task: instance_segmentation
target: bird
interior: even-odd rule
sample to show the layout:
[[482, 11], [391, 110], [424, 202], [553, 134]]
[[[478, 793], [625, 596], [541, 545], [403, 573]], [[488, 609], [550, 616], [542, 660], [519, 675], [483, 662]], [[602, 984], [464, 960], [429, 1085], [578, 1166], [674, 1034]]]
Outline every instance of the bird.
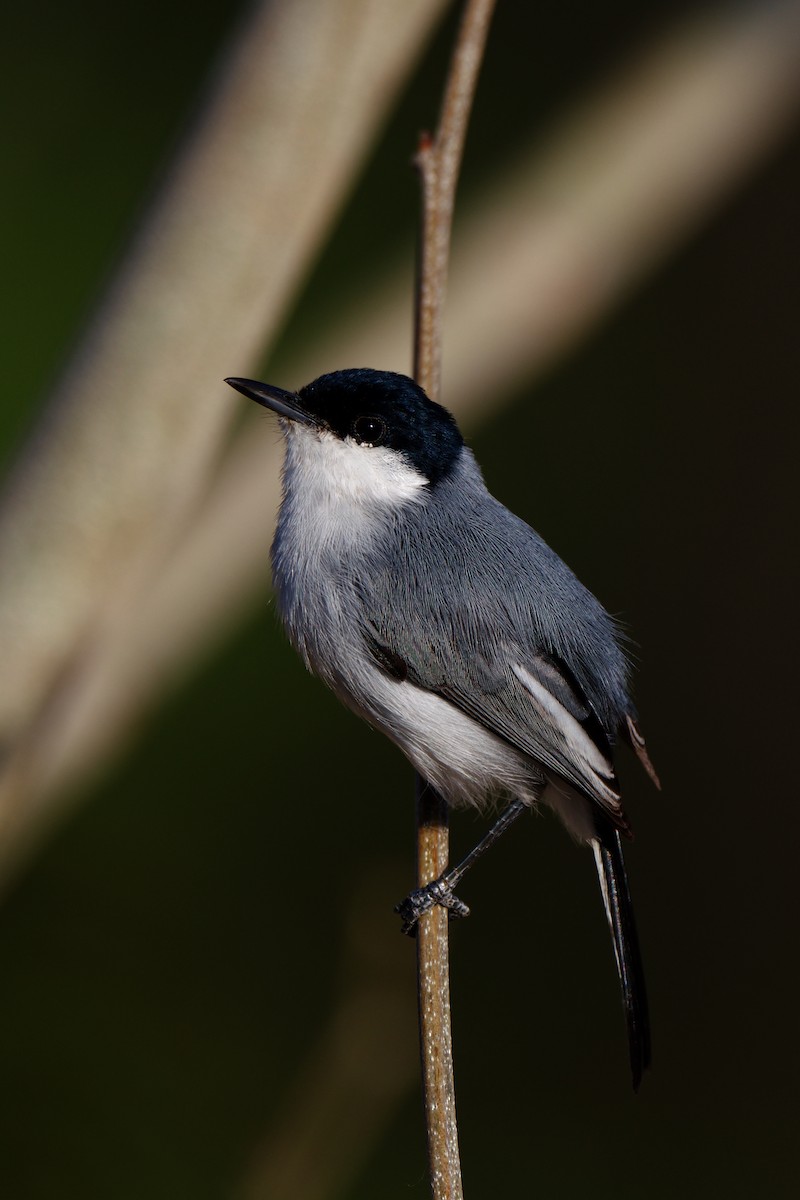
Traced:
[[[232, 377], [226, 383], [276, 414], [285, 440], [282, 496], [271, 556], [278, 606], [289, 639], [307, 666], [346, 706], [390, 738], [450, 807], [486, 809], [504, 798], [509, 802], [499, 826], [542, 804], [554, 810], [574, 839], [593, 851], [622, 991], [634, 1090], [651, 1060], [648, 1006], [638, 938], [624, 862], [622, 839], [631, 835], [614, 766], [614, 749], [621, 739], [631, 747], [656, 785], [660, 786], [644, 742], [630, 690], [630, 670], [620, 626], [542, 538], [491, 494], [452, 414], [410, 378], [396, 372], [359, 368], [328, 372], [295, 392], [251, 379]], [[434, 901], [466, 913], [446, 877], [411, 897], [421, 911]]]

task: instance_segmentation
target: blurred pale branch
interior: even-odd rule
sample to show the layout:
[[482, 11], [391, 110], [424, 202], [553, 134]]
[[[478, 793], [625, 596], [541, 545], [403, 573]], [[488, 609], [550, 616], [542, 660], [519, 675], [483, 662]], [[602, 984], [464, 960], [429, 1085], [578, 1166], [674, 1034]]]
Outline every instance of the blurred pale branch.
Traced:
[[91, 329], [9, 482], [0, 514], [0, 648], [5, 684], [0, 690], [0, 744], [6, 765], [0, 800], [0, 831], [27, 825], [33, 799], [42, 789], [40, 736], [60, 738], [83, 711], [75, 691], [122, 630], [115, 622], [121, 612], [135, 613], [141, 597], [162, 572], [182, 528], [190, 522], [234, 407], [222, 401], [219, 381], [236, 361], [245, 370], [268, 345], [434, 21], [445, 8], [444, 0], [411, 0], [400, 7], [384, 0], [273, 0], [257, 6], [226, 56], [211, 97]]
[[[261, 241], [297, 227], [297, 214], [285, 215], [303, 189], [295, 173], [287, 183], [273, 233], [268, 233], [267, 170], [263, 182], [245, 182], [251, 205], [246, 255], [260, 256], [255, 289], [261, 329], [228, 318], [243, 294], [209, 288], [218, 300], [191, 319], [188, 294], [168, 318], [158, 308], [157, 328], [138, 331], [134, 356], [114, 366], [74, 368], [57, 418], [51, 415], [31, 473], [20, 473], [0, 525], [0, 641], [7, 666], [0, 701], [6, 768], [0, 786], [5, 836], [0, 854], [6, 869], [66, 793], [117, 748], [167, 684], [265, 592], [268, 521], [277, 504], [277, 441], [256, 421], [232, 444], [209, 495], [199, 504], [195, 495], [230, 405], [217, 381], [225, 374], [245, 372], [274, 325], [272, 283]], [[473, 425], [516, 384], [537, 374], [616, 302], [758, 162], [794, 119], [800, 97], [800, 3], [735, 4], [695, 19], [660, 42], [581, 106], [531, 155], [488, 185], [457, 226], [445, 347], [443, 400]], [[408, 370], [410, 274], [402, 266], [335, 323], [278, 382], [292, 387], [323, 371], [356, 364]], [[256, 131], [264, 107], [256, 104], [249, 132], [252, 159], [267, 134]], [[218, 270], [230, 257], [225, 235], [210, 231]], [[297, 258], [306, 263], [324, 222], [320, 216]], [[165, 374], [144, 382], [141, 371], [160, 358]], [[284, 303], [301, 270], [297, 263], [281, 284]], [[364, 79], [354, 109], [342, 124], [363, 117]], [[410, 18], [405, 7], [391, 6], [391, 23]], [[77, 370], [87, 371], [92, 387], [77, 388]], [[109, 316], [93, 342], [103, 348]], [[409, 32], [404, 67], [417, 45]], [[211, 251], [193, 241], [200, 260]], [[227, 188], [219, 209], [234, 203]], [[260, 49], [260, 64], [276, 49]], [[227, 230], [231, 213], [219, 211]]]
[[[247, 1170], [241, 1200], [323, 1200], [343, 1193], [389, 1124], [397, 1106], [408, 1093], [417, 1076], [416, 1032], [413, 1006], [408, 1002], [412, 990], [411, 961], [404, 939], [386, 936], [386, 914], [375, 908], [374, 897], [387, 891], [387, 870], [384, 864], [374, 867], [357, 888], [348, 918], [344, 923], [345, 943], [340, 970], [340, 992], [321, 1040], [309, 1050], [308, 1058], [279, 1108], [280, 1116], [257, 1150]], [[398, 871], [397, 894], [403, 885]]]

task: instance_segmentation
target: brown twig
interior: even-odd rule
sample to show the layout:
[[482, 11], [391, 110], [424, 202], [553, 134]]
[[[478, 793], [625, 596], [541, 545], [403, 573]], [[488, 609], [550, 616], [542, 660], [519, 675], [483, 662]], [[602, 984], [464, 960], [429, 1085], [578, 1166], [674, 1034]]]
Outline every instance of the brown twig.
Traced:
[[[448, 910], [437, 905], [420, 917], [417, 929], [417, 963], [420, 1045], [431, 1192], [434, 1200], [459, 1200], [463, 1197], [456, 1111], [450, 1012], [449, 973]], [[417, 877], [420, 888], [440, 875], [447, 869], [449, 845], [447, 808], [441, 797], [418, 776], [416, 812], [417, 830]]]
[[415, 321], [414, 375], [431, 399], [438, 400], [440, 391], [443, 316], [455, 192], [471, 105], [495, 0], [470, 0], [466, 6], [452, 60], [435, 139], [426, 134], [422, 136], [416, 159], [422, 182], [422, 230]]
[[[450, 68], [436, 137], [422, 136], [416, 160], [422, 183], [422, 230], [415, 318], [414, 376], [432, 399], [438, 400], [440, 392], [443, 313], [455, 192], [469, 115], [495, 0], [469, 0], [465, 9]], [[420, 1039], [431, 1189], [434, 1200], [458, 1200], [463, 1196], [455, 1103], [449, 992], [448, 912], [436, 906], [419, 920], [417, 938]], [[448, 827], [446, 806], [439, 795], [418, 778], [417, 785], [417, 875], [420, 888], [439, 876], [448, 865]]]

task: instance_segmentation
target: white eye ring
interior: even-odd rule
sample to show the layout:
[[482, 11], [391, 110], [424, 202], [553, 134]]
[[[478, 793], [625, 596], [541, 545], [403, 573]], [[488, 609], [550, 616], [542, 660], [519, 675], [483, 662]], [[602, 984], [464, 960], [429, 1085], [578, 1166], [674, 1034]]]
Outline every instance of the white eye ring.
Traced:
[[372, 447], [380, 445], [386, 438], [388, 431], [386, 423], [379, 417], [366, 415], [357, 417], [354, 421], [352, 427], [352, 434], [357, 444]]

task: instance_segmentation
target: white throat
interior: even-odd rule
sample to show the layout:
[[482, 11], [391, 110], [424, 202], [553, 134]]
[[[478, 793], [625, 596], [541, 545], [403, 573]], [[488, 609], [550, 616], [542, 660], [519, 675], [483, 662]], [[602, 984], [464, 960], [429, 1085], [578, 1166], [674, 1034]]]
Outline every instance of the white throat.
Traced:
[[292, 423], [287, 430], [286, 476], [292, 490], [299, 488], [308, 496], [329, 504], [346, 504], [370, 506], [387, 504], [393, 506], [407, 502], [424, 502], [428, 480], [399, 454], [391, 449], [358, 444], [350, 437], [342, 439], [331, 433]]
[[287, 442], [284, 476], [285, 499], [281, 515], [282, 521], [301, 522], [305, 537], [329, 544], [342, 544], [379, 529], [385, 516], [408, 503], [426, 504], [428, 497], [428, 480], [396, 452], [388, 448], [360, 445], [350, 438], [341, 439], [334, 434], [283, 421]]

